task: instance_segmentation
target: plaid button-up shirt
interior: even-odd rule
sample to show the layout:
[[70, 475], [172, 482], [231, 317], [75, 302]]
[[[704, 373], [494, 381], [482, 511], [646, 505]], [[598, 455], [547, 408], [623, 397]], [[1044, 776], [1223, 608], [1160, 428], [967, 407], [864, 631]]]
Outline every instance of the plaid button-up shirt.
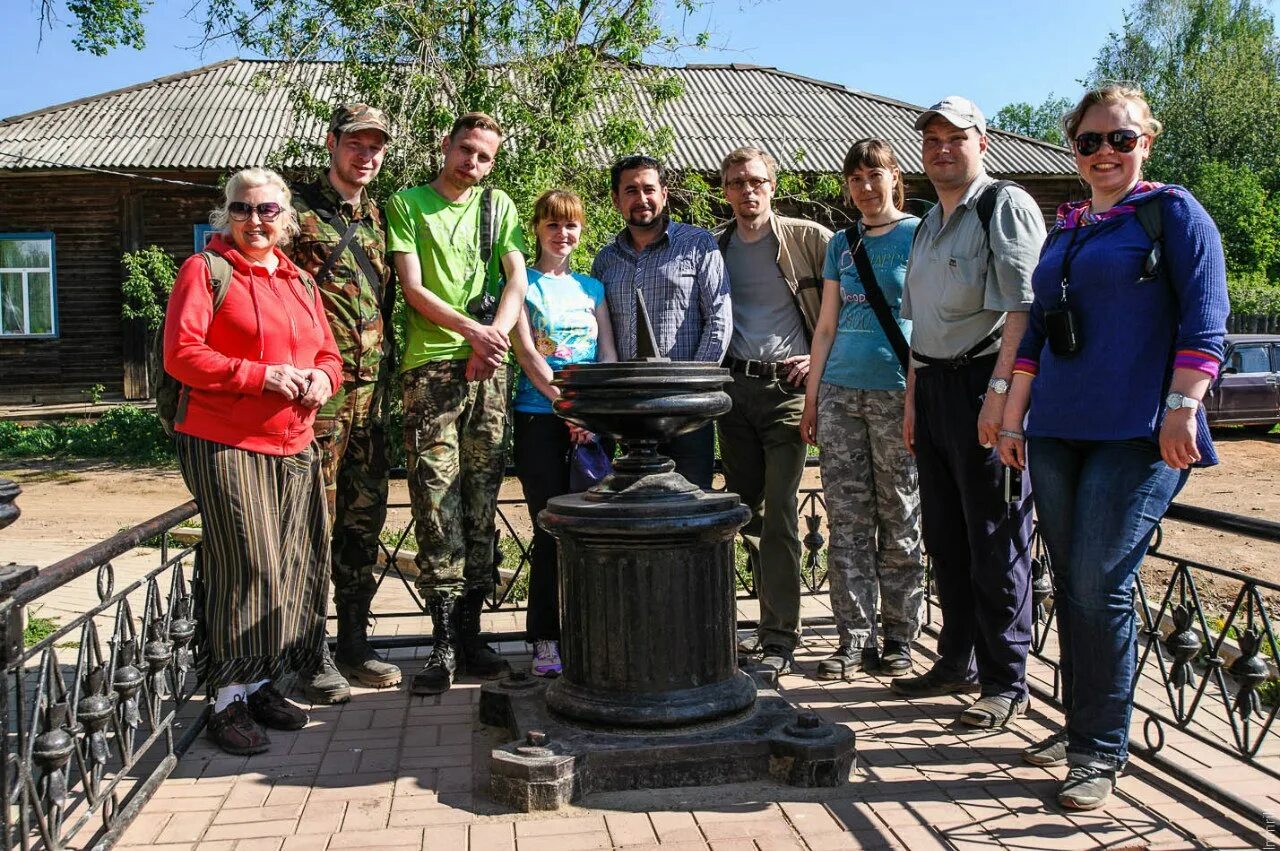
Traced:
[[729, 280], [717, 242], [709, 230], [669, 221], [664, 234], [637, 253], [625, 229], [601, 250], [594, 261], [591, 275], [604, 283], [619, 359], [635, 359], [637, 352], [636, 288], [641, 292], [653, 326], [658, 353], [673, 360], [721, 362], [728, 347], [732, 324]]

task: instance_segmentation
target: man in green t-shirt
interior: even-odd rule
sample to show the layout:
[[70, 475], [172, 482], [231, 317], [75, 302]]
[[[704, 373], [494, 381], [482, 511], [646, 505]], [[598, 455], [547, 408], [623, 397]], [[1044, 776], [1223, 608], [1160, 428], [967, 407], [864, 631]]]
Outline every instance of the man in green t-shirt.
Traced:
[[[522, 309], [527, 285], [521, 228], [513, 201], [501, 191], [483, 192], [475, 186], [491, 171], [503, 134], [494, 118], [475, 111], [459, 117], [442, 144], [444, 164], [433, 182], [394, 194], [386, 205], [388, 245], [409, 311], [403, 359], [404, 422], [410, 496], [417, 543], [418, 588], [426, 600], [433, 622], [434, 648], [425, 666], [412, 679], [413, 694], [438, 694], [448, 690], [458, 669], [486, 678], [504, 675], [510, 666], [479, 639], [481, 606], [493, 579], [497, 493], [505, 470], [503, 441], [510, 375], [507, 361], [509, 333]], [[482, 262], [482, 224], [487, 218], [492, 235], [490, 262]]]

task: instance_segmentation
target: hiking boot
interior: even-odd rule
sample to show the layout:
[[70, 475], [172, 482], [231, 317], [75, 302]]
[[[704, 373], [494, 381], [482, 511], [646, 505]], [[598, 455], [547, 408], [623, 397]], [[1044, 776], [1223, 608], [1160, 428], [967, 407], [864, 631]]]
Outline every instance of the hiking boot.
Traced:
[[250, 713], [255, 721], [265, 727], [281, 730], [297, 730], [306, 726], [310, 717], [304, 710], [287, 700], [271, 683], [266, 683], [250, 694], [246, 702]]
[[791, 673], [793, 665], [793, 652], [784, 646], [776, 645], [765, 645], [760, 663], [769, 668], [778, 676], [785, 675]]
[[1103, 806], [1115, 789], [1117, 774], [1116, 770], [1083, 765], [1078, 765], [1070, 768], [1066, 778], [1061, 785], [1057, 794], [1057, 800], [1062, 807], [1074, 810], [1090, 810]]
[[1044, 767], [1052, 767], [1065, 764], [1067, 760], [1066, 748], [1067, 744], [1067, 733], [1065, 729], [1023, 749], [1021, 753], [1024, 761], [1032, 765]]
[[1029, 696], [1013, 697], [990, 695], [980, 697], [960, 714], [959, 720], [966, 725], [978, 728], [991, 729], [1006, 727], [1024, 714], [1029, 704]]
[[369, 602], [344, 602], [337, 608], [338, 628], [336, 650], [334, 655], [337, 669], [349, 680], [366, 687], [385, 688], [398, 685], [402, 679], [401, 670], [395, 665], [384, 661], [368, 642]]
[[537, 640], [534, 642], [535, 652], [531, 667], [532, 672], [535, 676], [546, 677], [555, 677], [560, 675], [562, 671], [562, 662], [558, 650], [558, 642], [553, 640]]
[[351, 693], [347, 681], [337, 669], [331, 656], [326, 638], [322, 641], [320, 657], [310, 672], [302, 675], [299, 679], [298, 687], [307, 700], [314, 704], [324, 705], [344, 703], [350, 700]]
[[270, 741], [265, 731], [253, 718], [243, 699], [237, 696], [224, 710], [210, 714], [207, 724], [207, 734], [225, 752], [236, 755], [250, 755], [265, 752], [270, 747]]
[[864, 647], [855, 655], [853, 648], [842, 643], [832, 655], [818, 663], [816, 678], [824, 680], [841, 680], [846, 679], [860, 668], [865, 671], [875, 671], [879, 663], [879, 653], [874, 644]]
[[457, 632], [459, 643], [458, 666], [461, 671], [483, 679], [497, 679], [511, 673], [511, 665], [480, 638], [481, 609], [484, 602], [484, 590], [480, 589], [468, 592], [459, 602], [454, 611], [457, 622]]
[[437, 596], [429, 602], [428, 607], [433, 623], [433, 649], [423, 668], [414, 675], [411, 681], [411, 692], [416, 695], [435, 695], [445, 693], [452, 684], [457, 668], [455, 650], [457, 639], [455, 610], [458, 602], [457, 597]]
[[980, 684], [975, 680], [956, 679], [935, 667], [921, 675], [913, 677], [902, 677], [891, 680], [890, 689], [896, 694], [910, 698], [932, 697], [953, 694], [979, 692]]
[[912, 669], [913, 664], [909, 642], [887, 639], [884, 645], [884, 650], [880, 657], [878, 673], [888, 675], [899, 675], [907, 673]]

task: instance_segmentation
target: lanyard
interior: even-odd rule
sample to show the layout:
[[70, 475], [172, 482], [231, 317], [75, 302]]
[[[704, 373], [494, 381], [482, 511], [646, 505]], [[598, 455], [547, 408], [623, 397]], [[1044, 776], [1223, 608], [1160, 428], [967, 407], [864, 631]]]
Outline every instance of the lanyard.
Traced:
[[1086, 227], [1080, 226], [1071, 229], [1071, 237], [1065, 250], [1061, 270], [1061, 303], [1066, 305], [1071, 266], [1075, 258], [1083, 249], [1086, 243], [1104, 229], [1101, 224], [1088, 226], [1091, 230], [1083, 239], [1079, 239], [1078, 246], [1077, 241], [1081, 231]]

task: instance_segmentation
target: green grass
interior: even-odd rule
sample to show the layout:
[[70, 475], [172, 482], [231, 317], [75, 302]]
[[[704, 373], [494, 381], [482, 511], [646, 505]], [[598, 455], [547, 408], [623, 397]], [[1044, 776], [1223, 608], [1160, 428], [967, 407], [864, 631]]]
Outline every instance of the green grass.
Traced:
[[43, 617], [36, 614], [40, 607], [35, 607], [28, 613], [23, 634], [24, 647], [31, 647], [55, 633], [60, 627], [57, 617]]
[[0, 421], [0, 459], [49, 458], [90, 458], [158, 465], [173, 465], [175, 461], [173, 440], [165, 434], [154, 412], [126, 405], [111, 408], [95, 419], [69, 418], [54, 422], [23, 426], [10, 421]]

